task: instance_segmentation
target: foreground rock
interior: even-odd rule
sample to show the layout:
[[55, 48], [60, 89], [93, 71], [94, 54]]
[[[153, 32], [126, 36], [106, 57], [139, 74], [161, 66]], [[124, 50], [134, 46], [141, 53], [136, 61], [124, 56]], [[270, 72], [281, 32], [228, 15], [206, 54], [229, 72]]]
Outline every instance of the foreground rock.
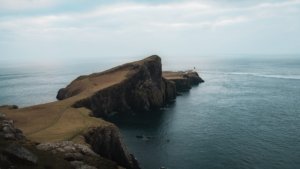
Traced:
[[[60, 156], [66, 161], [70, 161], [69, 166], [77, 168], [99, 168], [100, 164], [104, 164], [102, 168], [109, 168], [124, 167], [130, 169], [136, 169], [140, 168], [133, 155], [129, 153], [121, 141], [121, 137], [118, 129], [115, 125], [100, 118], [90, 116], [105, 117], [111, 116], [117, 113], [141, 113], [160, 108], [170, 101], [176, 98], [177, 92], [203, 82], [196, 72], [191, 71], [185, 72], [162, 72], [161, 59], [157, 56], [151, 56], [143, 60], [122, 65], [103, 72], [79, 77], [69, 84], [66, 88], [60, 89], [57, 95], [58, 101], [19, 109], [15, 106], [8, 106], [0, 107], [0, 111], [4, 112], [8, 118], [14, 120], [16, 126], [22, 130], [27, 138], [35, 142], [42, 143], [38, 148], [31, 148], [40, 152], [40, 151]], [[22, 139], [19, 130], [6, 127], [1, 134], [6, 139]], [[97, 155], [86, 154], [78, 146], [79, 144], [88, 145]], [[41, 155], [36, 155], [39, 159]], [[63, 141], [72, 141], [72, 143], [68, 142]]]
[[32, 165], [37, 164], [37, 160], [38, 160], [37, 156], [35, 155], [27, 149], [22, 146], [19, 144], [13, 143], [15, 144], [10, 144], [4, 149], [4, 153], [12, 159], [14, 160], [12, 161], [21, 161], [30, 165]]
[[[64, 141], [52, 143], [44, 143], [36, 145], [27, 139], [23, 136], [22, 132], [18, 132], [18, 135], [15, 135], [15, 137], [6, 138], [5, 135], [0, 135], [0, 168], [9, 169], [22, 169], [26, 168], [35, 169], [42, 168], [65, 169], [95, 169], [99, 168], [108, 169], [116, 169], [120, 168], [116, 163], [105, 159], [91, 150], [88, 146], [80, 144], [76, 144], [70, 141]], [[8, 120], [11, 131], [20, 131], [19, 129], [15, 128], [12, 121], [2, 117], [4, 115], [0, 113], [1, 116], [0, 121], [0, 132], [4, 132], [3, 131], [6, 126]]]
[[23, 140], [25, 138], [21, 130], [18, 129], [14, 127], [13, 122], [13, 120], [9, 120], [4, 117], [6, 117], [5, 114], [1, 113], [0, 114], [0, 137], [4, 138], [2, 139], [13, 140]]
[[76, 169], [80, 169], [84, 168], [88, 169], [107, 168], [118, 168], [117, 164], [109, 161], [103, 158], [90, 149], [88, 146], [81, 144], [77, 144], [70, 141], [61, 141], [63, 142], [45, 143], [44, 143], [37, 145], [37, 149], [44, 151], [49, 152], [56, 155], [61, 154], [66, 161], [69, 161], [71, 166]]
[[[49, 154], [43, 152], [39, 152], [32, 144], [32, 143], [25, 138], [22, 132], [18, 129], [14, 127], [12, 120], [6, 119], [4, 114], [0, 113], [0, 168], [9, 169], [34, 168], [32, 169], [39, 168], [45, 166], [60, 168], [64, 168], [68, 169], [72, 166], [62, 160], [52, 156]], [[50, 162], [44, 158], [52, 159], [54, 161]], [[8, 133], [11, 137], [5, 137]], [[53, 162], [58, 162], [54, 164]]]

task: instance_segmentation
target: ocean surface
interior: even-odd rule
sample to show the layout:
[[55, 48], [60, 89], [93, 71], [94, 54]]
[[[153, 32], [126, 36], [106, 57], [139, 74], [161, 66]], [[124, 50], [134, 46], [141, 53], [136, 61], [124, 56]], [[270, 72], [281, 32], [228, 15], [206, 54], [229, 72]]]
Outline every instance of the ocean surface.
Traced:
[[[119, 127], [128, 150], [134, 154], [144, 169], [158, 169], [163, 166], [169, 169], [294, 169], [300, 168], [300, 59], [285, 59], [280, 59], [237, 59], [207, 60], [194, 58], [190, 60], [163, 59], [163, 68], [169, 70], [178, 70], [196, 67], [205, 82], [178, 96], [175, 102], [169, 104], [160, 110], [146, 114], [129, 117], [116, 117], [112, 119]], [[110, 59], [99, 61], [95, 60], [91, 62], [69, 63], [53, 66], [24, 66], [0, 65], [0, 104], [15, 104], [22, 107], [45, 102], [54, 101], [58, 89], [65, 86], [72, 80], [80, 75], [101, 71], [132, 59], [115, 60]]]

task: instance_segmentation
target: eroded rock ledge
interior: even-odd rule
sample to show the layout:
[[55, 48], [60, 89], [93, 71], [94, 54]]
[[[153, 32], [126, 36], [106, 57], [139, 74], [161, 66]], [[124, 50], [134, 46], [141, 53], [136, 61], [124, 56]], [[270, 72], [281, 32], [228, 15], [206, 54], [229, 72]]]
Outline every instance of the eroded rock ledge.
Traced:
[[[38, 149], [44, 151], [48, 151], [53, 154], [63, 151], [68, 154], [63, 158], [73, 159], [72, 166], [82, 167], [87, 162], [77, 161], [83, 156], [88, 156], [79, 149], [77, 144], [84, 144], [100, 156], [93, 156], [89, 154], [93, 159], [98, 159], [109, 166], [104, 168], [125, 167], [129, 169], [136, 169], [140, 168], [133, 155], [128, 152], [123, 144], [118, 128], [115, 125], [100, 118], [91, 117], [90, 115], [101, 117], [111, 116], [117, 113], [142, 113], [162, 107], [168, 102], [175, 99], [179, 91], [189, 90], [192, 86], [203, 82], [196, 72], [192, 71], [180, 72], [162, 72], [161, 58], [155, 55], [142, 60], [122, 65], [103, 72], [79, 77], [70, 83], [66, 88], [60, 89], [57, 95], [58, 101], [19, 109], [15, 106], [8, 106], [0, 107], [0, 111], [5, 113], [9, 119], [13, 120], [16, 126], [22, 130], [27, 138], [35, 142], [41, 143]], [[89, 163], [97, 168], [97, 163]], [[19, 130], [15, 130], [13, 134], [18, 134]]]

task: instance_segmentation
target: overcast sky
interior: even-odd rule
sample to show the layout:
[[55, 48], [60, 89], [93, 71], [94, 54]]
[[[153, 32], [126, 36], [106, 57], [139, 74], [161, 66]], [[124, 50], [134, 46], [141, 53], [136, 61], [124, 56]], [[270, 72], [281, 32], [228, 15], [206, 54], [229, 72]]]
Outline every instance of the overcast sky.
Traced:
[[99, 57], [97, 58], [118, 57], [143, 56], [154, 54], [164, 56], [185, 57], [228, 56], [243, 54], [262, 54], [275, 55], [300, 53], [300, 0], [200, 0], [196, 1], [146, 0], [119, 1], [115, 0], [110, 1], [78, 0], [0, 0], [0, 52], [1, 60], [42, 60]]

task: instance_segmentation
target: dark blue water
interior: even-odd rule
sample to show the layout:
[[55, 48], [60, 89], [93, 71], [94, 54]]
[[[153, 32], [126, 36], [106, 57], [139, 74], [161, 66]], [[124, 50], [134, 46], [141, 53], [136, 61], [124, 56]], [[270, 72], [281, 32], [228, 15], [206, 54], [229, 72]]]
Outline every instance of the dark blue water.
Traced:
[[[150, 114], [124, 118], [115, 118], [130, 152], [134, 153], [144, 169], [157, 169], [163, 166], [170, 169], [187, 169], [191, 168], [208, 169], [296, 169], [300, 168], [300, 60], [290, 59], [264, 60], [260, 59], [209, 61], [195, 59], [191, 61], [168, 61], [163, 65], [168, 69], [182, 69], [196, 66], [206, 82], [179, 96], [175, 102], [170, 104], [161, 110]], [[96, 70], [102, 70], [117, 62], [97, 64], [93, 62], [51, 70], [36, 71], [27, 73], [18, 73], [18, 69], [5, 69], [7, 73], [0, 73], [0, 103], [26, 105], [55, 99], [56, 90], [64, 86], [71, 80], [80, 74], [90, 73]], [[144, 139], [135, 138], [138, 135], [144, 135]]]

